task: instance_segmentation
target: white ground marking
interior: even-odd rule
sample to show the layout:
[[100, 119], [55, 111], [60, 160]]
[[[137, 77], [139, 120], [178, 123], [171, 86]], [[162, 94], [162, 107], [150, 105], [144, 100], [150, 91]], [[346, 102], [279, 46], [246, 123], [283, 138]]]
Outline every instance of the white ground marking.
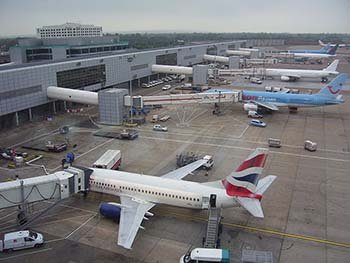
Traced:
[[67, 239], [80, 229], [87, 224], [90, 220], [94, 218], [97, 214], [95, 214], [92, 216], [83, 223], [69, 234], [64, 238]]

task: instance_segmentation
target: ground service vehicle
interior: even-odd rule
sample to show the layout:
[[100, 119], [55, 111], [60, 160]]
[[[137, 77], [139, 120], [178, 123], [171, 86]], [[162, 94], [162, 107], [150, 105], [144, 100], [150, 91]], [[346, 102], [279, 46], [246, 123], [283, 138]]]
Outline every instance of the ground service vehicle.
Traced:
[[258, 84], [262, 84], [262, 80], [259, 78], [255, 77], [251, 77], [250, 80], [251, 83]]
[[262, 121], [256, 119], [252, 119], [250, 123], [250, 125], [258, 127], [264, 127], [262, 128], [266, 127], [266, 123]]
[[281, 146], [281, 140], [279, 139], [269, 138], [268, 141], [269, 148], [270, 147], [280, 148]]
[[159, 115], [153, 115], [151, 121], [153, 123], [155, 123], [159, 121]]
[[304, 149], [309, 151], [313, 152], [317, 150], [317, 143], [313, 142], [309, 140], [306, 140], [304, 143]]
[[170, 119], [170, 116], [169, 115], [165, 115], [159, 119], [160, 121], [164, 122]]
[[27, 230], [22, 231], [14, 232], [4, 234], [3, 238], [0, 239], [0, 251], [8, 251], [17, 250], [41, 246], [44, 242], [43, 236], [42, 234]]
[[55, 143], [51, 141], [48, 141], [46, 145], [47, 150], [51, 152], [59, 152], [66, 151], [67, 149], [67, 143]]
[[121, 151], [119, 150], [107, 150], [93, 165], [94, 168], [110, 169], [117, 170], [119, 167], [121, 163]]
[[162, 90], [165, 90], [163, 91], [171, 89], [171, 85], [166, 85], [162, 87]]
[[166, 132], [168, 131], [168, 128], [164, 126], [162, 126], [158, 124], [153, 126], [153, 130], [157, 131], [161, 131]]
[[255, 111], [248, 111], [248, 117], [255, 118], [263, 118], [263, 116], [259, 114]]
[[230, 261], [230, 255], [229, 250], [225, 249], [202, 248], [201, 248], [196, 248], [189, 252], [185, 255], [181, 257], [179, 263], [199, 263], [214, 262], [229, 263]]

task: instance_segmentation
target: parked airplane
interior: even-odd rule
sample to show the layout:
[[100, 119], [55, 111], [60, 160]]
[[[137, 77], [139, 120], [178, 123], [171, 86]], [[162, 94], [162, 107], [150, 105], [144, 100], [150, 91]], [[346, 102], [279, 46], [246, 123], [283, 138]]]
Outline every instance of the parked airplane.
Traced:
[[335, 56], [338, 45], [332, 47], [329, 45], [327, 45], [318, 50], [290, 50], [286, 53], [286, 52], [279, 53], [281, 54], [293, 54], [295, 58], [296, 57], [301, 57], [315, 59], [320, 59], [333, 57]]
[[278, 106], [279, 107], [287, 107], [295, 109], [299, 107], [315, 107], [333, 105], [340, 104], [344, 102], [341, 95], [339, 94], [342, 88], [343, 83], [348, 79], [348, 74], [342, 73], [324, 87], [316, 94], [293, 94], [280, 92], [274, 93], [258, 91], [250, 91], [244, 90], [242, 96], [242, 100], [246, 103], [243, 108], [248, 111], [251, 110], [257, 110], [259, 107], [274, 111], [279, 110]]
[[321, 78], [322, 81], [328, 81], [328, 77], [338, 75], [338, 72], [336, 70], [339, 63], [339, 60], [334, 60], [330, 65], [322, 70], [317, 70], [295, 69], [281, 69], [267, 68], [263, 70], [263, 74], [266, 76], [273, 77], [279, 77], [283, 81], [295, 81], [301, 78]]
[[325, 47], [328, 45], [331, 47], [334, 47], [338, 45], [339, 48], [350, 47], [350, 44], [332, 44], [330, 43], [326, 44], [324, 43], [320, 40], [318, 41], [320, 46]]
[[139, 228], [143, 229], [141, 224], [144, 219], [148, 220], [147, 216], [154, 216], [149, 210], [157, 204], [164, 204], [181, 207], [196, 209], [207, 209], [209, 206], [209, 201], [212, 194], [216, 195], [216, 206], [222, 208], [235, 206], [238, 204], [245, 208], [251, 214], [256, 217], [263, 218], [264, 216], [260, 202], [263, 194], [277, 177], [269, 175], [259, 180], [265, 164], [268, 152], [268, 149], [257, 148], [238, 168], [223, 180], [204, 183], [199, 183], [187, 181], [182, 181], [181, 179], [207, 162], [207, 160], [201, 159], [190, 164], [159, 177], [138, 174], [112, 170], [92, 168], [93, 172], [90, 178], [90, 190], [103, 193], [120, 196], [121, 204], [113, 203], [114, 207], [119, 207], [121, 211], [118, 238], [118, 245], [130, 249], [132, 245]]
[[[294, 94], [283, 92], [276, 92], [254, 91], [242, 90], [242, 102], [244, 102], [244, 110], [249, 111], [256, 111], [260, 108], [275, 111], [279, 110], [279, 107], [288, 107], [294, 109], [301, 107], [318, 107], [322, 106], [335, 105], [343, 103], [342, 95], [339, 94], [342, 89], [342, 85], [349, 77], [347, 74], [343, 73], [339, 75], [317, 93], [315, 94]], [[224, 93], [230, 90], [223, 90], [214, 89], [206, 92], [220, 92]]]

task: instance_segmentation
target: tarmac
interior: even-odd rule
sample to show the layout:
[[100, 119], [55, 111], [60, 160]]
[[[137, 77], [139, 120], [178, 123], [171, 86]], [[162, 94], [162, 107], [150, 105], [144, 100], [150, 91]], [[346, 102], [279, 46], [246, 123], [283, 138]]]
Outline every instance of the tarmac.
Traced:
[[[281, 139], [282, 148], [271, 148], [262, 176], [276, 175], [277, 179], [265, 194], [262, 203], [265, 219], [252, 218], [241, 206], [222, 210], [223, 233], [220, 237], [221, 247], [231, 250], [232, 262], [241, 262], [242, 249], [272, 251], [274, 262], [347, 262], [350, 251], [350, 194], [348, 190], [350, 186], [350, 96], [344, 93], [345, 103], [341, 105], [316, 108], [298, 109], [297, 113], [289, 113], [287, 109], [265, 115], [263, 119], [267, 124], [266, 128], [251, 127], [241, 104], [222, 105], [223, 116], [212, 115], [213, 105], [168, 106], [150, 111], [147, 117], [147, 123], [137, 128], [140, 136], [132, 141], [117, 140], [93, 136], [94, 132], [102, 130], [115, 131], [121, 127], [104, 126], [90, 120], [98, 120], [95, 107], [89, 107], [82, 113], [70, 113], [58, 114], [50, 121], [28, 123], [13, 129], [0, 132], [3, 146], [16, 146], [19, 150], [27, 141], [67, 140], [71, 146], [67, 149], [76, 155], [75, 165], [89, 166], [108, 149], [119, 149], [122, 153], [121, 170], [159, 176], [176, 168], [176, 155], [186, 151], [214, 156], [214, 168], [207, 173], [199, 170], [184, 180], [204, 182], [222, 179], [232, 172], [256, 147], [268, 147], [267, 141], [269, 137]], [[76, 195], [62, 202], [32, 225], [30, 229], [43, 233], [46, 243], [42, 248], [38, 248], [0, 254], [0, 261], [7, 262], [175, 262], [191, 248], [200, 247], [206, 230], [207, 212], [160, 205], [155, 206], [151, 211], [155, 215], [142, 224], [146, 229], [138, 232], [132, 250], [127, 250], [117, 246], [118, 223], [102, 217], [98, 212], [99, 204], [106, 201], [119, 201], [118, 197], [90, 192], [87, 197]], [[37, 167], [27, 167], [12, 169], [6, 167], [7, 161], [0, 160], [0, 181], [14, 180], [17, 174], [20, 178], [44, 175], [43, 165], [49, 173], [61, 170], [60, 162], [66, 153], [40, 153], [44, 157], [36, 162]], [[16, 208], [0, 210], [0, 232], [7, 232], [16, 228]], [[171, 119], [164, 123], [169, 128], [168, 132], [153, 131], [150, 119], [153, 114], [170, 115]], [[302, 146], [307, 139], [318, 143], [317, 152], [307, 152]], [[135, 90], [135, 94], [149, 95], [165, 93], [156, 88]], [[35, 213], [49, 206], [51, 202], [45, 201], [30, 205], [31, 211]], [[60, 135], [57, 129], [64, 125], [72, 127], [67, 135]], [[323, 84], [316, 82], [309, 82], [316, 87]], [[31, 154], [40, 154], [34, 150], [27, 150]]]

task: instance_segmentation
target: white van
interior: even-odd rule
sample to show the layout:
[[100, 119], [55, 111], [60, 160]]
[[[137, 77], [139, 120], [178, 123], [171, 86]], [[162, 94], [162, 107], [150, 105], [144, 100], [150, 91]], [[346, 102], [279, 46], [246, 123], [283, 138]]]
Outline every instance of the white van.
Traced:
[[263, 116], [259, 114], [255, 111], [248, 111], [248, 117], [255, 118], [263, 118]]
[[5, 234], [4, 235], [3, 239], [0, 239], [0, 251], [8, 251], [17, 250], [36, 247], [43, 245], [44, 241], [43, 236], [42, 234], [27, 230], [22, 231], [14, 232], [13, 232]]
[[251, 77], [250, 80], [251, 83], [258, 84], [262, 84], [262, 80], [260, 78], [256, 77]]

